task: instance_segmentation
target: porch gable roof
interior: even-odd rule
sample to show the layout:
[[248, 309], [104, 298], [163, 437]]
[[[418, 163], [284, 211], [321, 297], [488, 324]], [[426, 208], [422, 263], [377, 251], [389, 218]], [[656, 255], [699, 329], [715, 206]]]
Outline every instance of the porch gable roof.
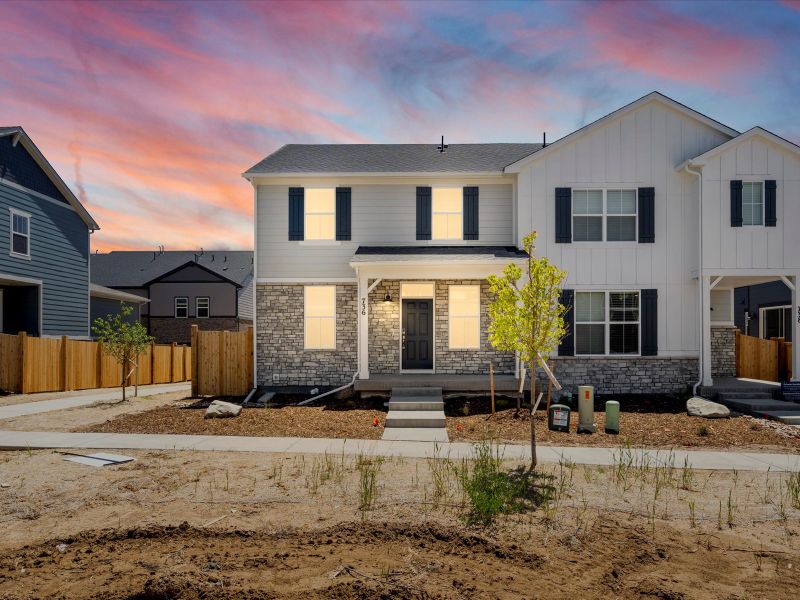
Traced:
[[354, 267], [369, 264], [391, 263], [396, 264], [422, 263], [427, 264], [464, 263], [505, 263], [511, 261], [525, 260], [529, 257], [526, 252], [513, 246], [445, 246], [429, 245], [431, 246], [359, 246], [352, 258], [350, 264]]

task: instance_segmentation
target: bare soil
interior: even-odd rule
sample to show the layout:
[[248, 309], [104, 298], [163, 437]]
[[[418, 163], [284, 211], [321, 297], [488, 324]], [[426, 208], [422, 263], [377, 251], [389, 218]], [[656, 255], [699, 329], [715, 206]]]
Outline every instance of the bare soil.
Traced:
[[552, 504], [527, 513], [502, 517], [492, 527], [477, 529], [464, 526], [465, 500], [449, 460], [388, 459], [378, 465], [377, 494], [371, 507], [361, 510], [361, 466], [373, 460], [362, 457], [190, 452], [131, 452], [136, 462], [97, 469], [67, 462], [55, 451], [0, 453], [0, 598], [188, 599], [209, 598], [416, 598], [639, 598], [696, 599], [795, 598], [800, 581], [800, 511], [790, 506], [785, 474], [670, 471], [649, 466], [604, 468], [551, 465], [541, 469], [559, 492]]

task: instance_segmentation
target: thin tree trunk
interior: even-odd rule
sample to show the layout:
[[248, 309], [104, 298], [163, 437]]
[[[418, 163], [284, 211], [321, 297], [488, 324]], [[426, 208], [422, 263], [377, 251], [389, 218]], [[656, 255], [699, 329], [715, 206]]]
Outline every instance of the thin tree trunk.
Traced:
[[534, 409], [536, 396], [536, 366], [535, 361], [531, 361], [531, 409], [530, 413], [531, 435], [531, 465], [530, 470], [535, 471], [537, 465], [536, 444], [535, 419], [535, 413]]
[[127, 371], [127, 358], [122, 360], [122, 401], [125, 402], [126, 400], [126, 393]]

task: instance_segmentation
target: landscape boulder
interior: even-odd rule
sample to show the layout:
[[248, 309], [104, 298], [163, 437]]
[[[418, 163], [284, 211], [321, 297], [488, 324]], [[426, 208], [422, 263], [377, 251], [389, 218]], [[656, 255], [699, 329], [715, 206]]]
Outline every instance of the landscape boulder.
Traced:
[[222, 418], [235, 417], [239, 415], [242, 409], [240, 405], [235, 404], [218, 400], [214, 400], [209, 406], [203, 418]]
[[730, 416], [730, 410], [724, 405], [699, 397], [693, 397], [687, 400], [686, 406], [688, 415], [707, 418], [726, 418]]

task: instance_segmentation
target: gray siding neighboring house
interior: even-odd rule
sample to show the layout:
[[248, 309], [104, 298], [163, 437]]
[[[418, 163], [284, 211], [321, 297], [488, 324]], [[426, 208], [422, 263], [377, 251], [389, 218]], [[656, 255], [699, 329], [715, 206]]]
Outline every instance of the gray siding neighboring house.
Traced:
[[[97, 318], [105, 318], [116, 315], [121, 313], [123, 303], [130, 307], [131, 311], [126, 320], [131, 323], [137, 322], [141, 320], [142, 307], [149, 303], [149, 299], [142, 296], [125, 292], [120, 290], [116, 290], [92, 283], [90, 287], [91, 300], [90, 305], [91, 321], [92, 327]], [[93, 331], [92, 332], [92, 337], [96, 337]]]
[[208, 250], [199, 252], [185, 251], [117, 251], [105, 254], [96, 254], [91, 257], [93, 282], [118, 291], [136, 295], [148, 299], [141, 309], [141, 319], [158, 343], [190, 343], [191, 325], [196, 324], [202, 329], [238, 331], [252, 323], [253, 315], [252, 284], [253, 252]]
[[0, 127], [0, 331], [11, 333], [22, 331], [35, 335], [88, 337], [89, 333], [89, 269], [90, 233], [99, 227], [21, 127]]

